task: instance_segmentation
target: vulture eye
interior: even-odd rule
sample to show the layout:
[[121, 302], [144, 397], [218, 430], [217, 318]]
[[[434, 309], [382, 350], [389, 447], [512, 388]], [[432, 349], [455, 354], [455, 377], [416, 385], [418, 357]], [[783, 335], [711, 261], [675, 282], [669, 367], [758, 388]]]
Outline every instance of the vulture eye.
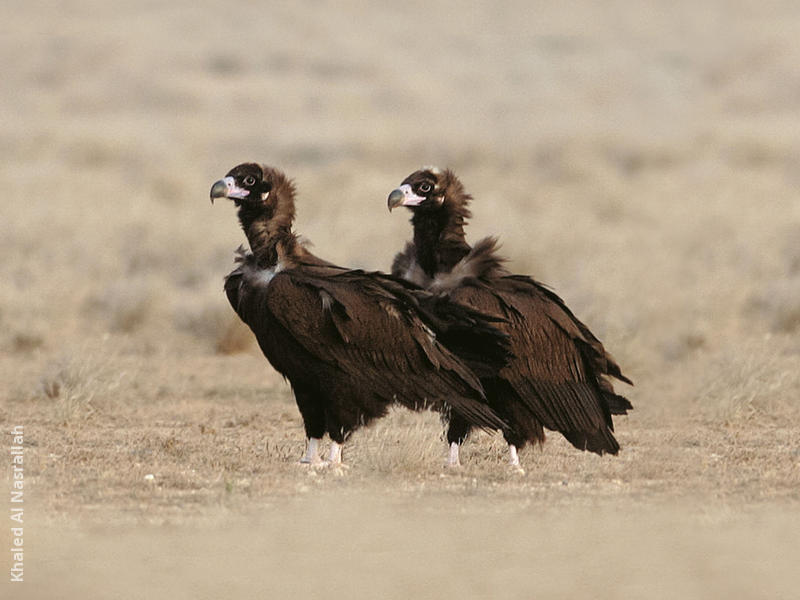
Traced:
[[253, 186], [256, 182], [255, 178], [252, 176], [246, 176], [243, 180], [244, 185], [249, 186]]
[[431, 184], [427, 183], [428, 182], [424, 182], [419, 185], [419, 191], [423, 193], [427, 193], [430, 192], [432, 188]]

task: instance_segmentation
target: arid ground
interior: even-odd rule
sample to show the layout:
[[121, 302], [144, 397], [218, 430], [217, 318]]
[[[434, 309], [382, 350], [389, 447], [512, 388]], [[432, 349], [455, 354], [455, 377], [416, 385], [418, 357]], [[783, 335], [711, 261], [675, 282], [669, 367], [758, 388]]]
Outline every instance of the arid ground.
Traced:
[[[798, 598], [800, 531], [800, 4], [794, 1], [428, 2], [109, 2], [5, 2], [2, 7], [0, 114], [2, 203], [0, 207], [0, 428], [24, 430], [24, 583], [9, 584], [13, 520], [2, 524], [2, 598], [599, 598]], [[355, 435], [344, 451], [347, 471], [309, 470], [296, 464], [304, 445], [301, 421], [287, 384], [267, 364], [223, 297], [222, 281], [243, 238], [232, 205], [208, 203], [208, 187], [237, 163], [250, 160], [278, 165], [296, 179], [299, 191], [297, 228], [329, 261], [383, 270], [410, 234], [407, 214], [386, 212], [386, 194], [423, 163], [454, 167], [475, 199], [469, 238], [499, 235], [511, 269], [550, 284], [605, 343], [637, 385], [619, 387], [636, 409], [615, 423], [622, 450], [617, 458], [580, 454], [554, 433], [544, 446], [523, 451], [524, 475], [507, 471], [502, 439], [481, 433], [467, 443], [461, 470], [444, 469], [445, 446], [437, 416], [400, 411]], [[11, 510], [13, 438], [4, 436], [4, 505]]]

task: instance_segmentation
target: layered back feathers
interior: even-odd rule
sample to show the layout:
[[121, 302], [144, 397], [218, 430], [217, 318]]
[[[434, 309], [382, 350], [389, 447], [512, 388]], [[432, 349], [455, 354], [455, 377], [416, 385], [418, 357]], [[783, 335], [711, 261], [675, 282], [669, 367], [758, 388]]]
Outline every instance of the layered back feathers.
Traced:
[[472, 247], [466, 242], [464, 227], [471, 213], [468, 207], [472, 199], [452, 171], [425, 168], [408, 176], [403, 182], [415, 194], [407, 204], [413, 212], [414, 239], [394, 259], [392, 273], [488, 314], [494, 314], [504, 320], [498, 327], [509, 336], [513, 357], [508, 365], [484, 381], [492, 406], [531, 441], [543, 441], [542, 426], [559, 431], [577, 447], [600, 453], [616, 453], [619, 447], [613, 435], [612, 414], [623, 414], [633, 407], [626, 399], [614, 393], [609, 376], [630, 383], [600, 342], [583, 323], [579, 321], [556, 294], [529, 277], [510, 274], [503, 265], [504, 259], [497, 254], [497, 238], [483, 238]]

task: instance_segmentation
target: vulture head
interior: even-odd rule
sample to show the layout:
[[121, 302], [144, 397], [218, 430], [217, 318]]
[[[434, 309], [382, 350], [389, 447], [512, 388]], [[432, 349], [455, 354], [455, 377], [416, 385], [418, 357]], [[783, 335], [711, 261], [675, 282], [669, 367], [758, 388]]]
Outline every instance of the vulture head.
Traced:
[[433, 214], [443, 212], [448, 212], [465, 219], [470, 217], [471, 213], [467, 207], [471, 197], [465, 193], [463, 186], [453, 171], [449, 169], [442, 170], [436, 167], [424, 167], [407, 176], [398, 188], [390, 193], [388, 199], [388, 207], [390, 211], [399, 206], [405, 206], [416, 214], [425, 213]]
[[293, 184], [284, 173], [275, 168], [255, 163], [243, 163], [230, 170], [225, 177], [215, 182], [210, 191], [211, 202], [218, 198], [226, 198], [233, 201], [238, 208], [243, 221], [252, 222], [256, 220], [269, 222], [282, 227], [290, 227], [295, 215], [294, 202], [295, 189]]

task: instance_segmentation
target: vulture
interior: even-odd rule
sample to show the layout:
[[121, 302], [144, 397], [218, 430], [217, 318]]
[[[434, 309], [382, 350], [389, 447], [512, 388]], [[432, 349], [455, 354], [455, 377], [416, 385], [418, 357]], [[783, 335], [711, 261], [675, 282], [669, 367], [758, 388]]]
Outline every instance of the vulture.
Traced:
[[[512, 274], [503, 267], [504, 259], [497, 253], [497, 239], [489, 237], [469, 246], [463, 229], [471, 215], [468, 205], [472, 199], [452, 170], [425, 167], [408, 176], [388, 197], [389, 210], [403, 205], [412, 211], [413, 239], [393, 260], [392, 274], [479, 311], [501, 317], [497, 325], [509, 338], [511, 357], [507, 364], [481, 379], [489, 404], [507, 424], [501, 429], [508, 444], [510, 465], [520, 470], [518, 452], [527, 442], [544, 443], [546, 429], [560, 432], [574, 447], [600, 454], [618, 452], [619, 445], [613, 434], [612, 414], [624, 414], [633, 407], [626, 398], [615, 393], [610, 378], [632, 384], [600, 342], [553, 291], [528, 276]], [[450, 447], [449, 465], [459, 466], [459, 449], [472, 427], [455, 413], [450, 420], [447, 436]]]
[[[477, 371], [493, 372], [508, 360], [507, 337], [477, 312], [442, 299], [407, 282], [382, 274], [339, 267], [315, 256], [299, 240], [293, 231], [295, 186], [279, 169], [248, 162], [232, 169], [211, 187], [211, 199], [228, 198], [238, 209], [238, 218], [248, 240], [250, 253], [239, 247], [236, 268], [225, 278], [225, 291], [233, 309], [254, 334], [268, 362], [290, 382], [304, 424], [307, 443], [303, 464], [341, 464], [342, 446], [352, 431], [384, 415], [394, 402], [412, 409], [433, 408], [470, 426], [493, 429], [506, 425], [488, 406]], [[327, 462], [320, 460], [320, 443], [326, 432], [332, 441]]]

